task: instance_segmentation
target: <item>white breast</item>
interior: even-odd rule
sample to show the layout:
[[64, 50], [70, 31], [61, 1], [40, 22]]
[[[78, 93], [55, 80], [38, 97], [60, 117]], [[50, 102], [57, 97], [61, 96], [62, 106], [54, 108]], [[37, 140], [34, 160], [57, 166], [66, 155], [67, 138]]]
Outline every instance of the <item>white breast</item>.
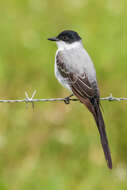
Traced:
[[61, 75], [57, 67], [56, 59], [57, 53], [60, 51], [58, 50], [57, 50], [55, 58], [55, 75], [60, 84], [62, 84], [62, 86], [63, 86], [68, 89], [68, 90], [72, 92], [67, 80], [61, 76]]

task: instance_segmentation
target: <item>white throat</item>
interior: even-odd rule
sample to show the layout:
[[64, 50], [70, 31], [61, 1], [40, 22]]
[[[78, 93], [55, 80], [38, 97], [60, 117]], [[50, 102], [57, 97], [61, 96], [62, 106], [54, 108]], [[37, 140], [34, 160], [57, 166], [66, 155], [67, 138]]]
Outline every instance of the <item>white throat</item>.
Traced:
[[66, 50], [74, 48], [77, 48], [82, 46], [82, 44], [81, 39], [80, 41], [74, 42], [70, 44], [63, 41], [57, 41], [56, 43], [58, 47], [58, 50]]

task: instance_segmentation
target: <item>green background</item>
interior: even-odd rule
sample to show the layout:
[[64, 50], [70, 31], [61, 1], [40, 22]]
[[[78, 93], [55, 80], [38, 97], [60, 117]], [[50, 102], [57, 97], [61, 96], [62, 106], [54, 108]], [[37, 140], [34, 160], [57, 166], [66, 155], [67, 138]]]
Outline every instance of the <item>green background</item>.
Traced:
[[[36, 103], [34, 112], [29, 104], [27, 109], [24, 103], [7, 104], [3, 103], [0, 104], [0, 190], [84, 190], [103, 190], [127, 190], [127, 184], [127, 102], [111, 102], [103, 101], [104, 116], [113, 160], [113, 171], [108, 169], [104, 158], [96, 125], [91, 115], [83, 105], [77, 102], [66, 105], [62, 102], [42, 103]], [[101, 97], [108, 96], [111, 92], [114, 96], [121, 97], [127, 97], [127, 0], [65, 0], [61, 1], [55, 0], [0, 0], [0, 99], [20, 99], [25, 97], [25, 90], [30, 96], [36, 88], [37, 91], [36, 98], [48, 98], [65, 97], [70, 93], [58, 83], [54, 76], [54, 56], [56, 49], [56, 45], [47, 40], [48, 37], [53, 37], [63, 30], [68, 29], [76, 30], [82, 36], [84, 45], [91, 56], [96, 68]]]

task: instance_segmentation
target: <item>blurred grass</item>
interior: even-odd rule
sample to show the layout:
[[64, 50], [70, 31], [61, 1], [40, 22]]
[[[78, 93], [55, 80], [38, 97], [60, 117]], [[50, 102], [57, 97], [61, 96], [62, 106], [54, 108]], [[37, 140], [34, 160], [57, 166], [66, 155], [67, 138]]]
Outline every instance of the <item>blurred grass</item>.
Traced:
[[[126, 190], [127, 184], [127, 144], [126, 135], [127, 133], [126, 120], [127, 107], [125, 103], [119, 102], [102, 102], [107, 130], [111, 148], [114, 167], [112, 171], [108, 170], [105, 162], [96, 127], [90, 114], [80, 103], [72, 103], [68, 107], [62, 103], [39, 103], [35, 105], [34, 113], [29, 105], [28, 110], [24, 104], [0, 104], [0, 185], [0, 190], [34, 190], [38, 190], [42, 189], [47, 190], [78, 190], [85, 189], [89, 190], [104, 189]], [[127, 55], [126, 51], [127, 31], [127, 26], [126, 22], [127, 16], [127, 0], [118, 1], [112, 0], [105, 1], [101, 0], [96, 1], [92, 0], [69, 0], [60, 1], [40, 0], [15, 0], [11, 1], [7, 0], [1, 0], [0, 7], [0, 85], [1, 89], [0, 94], [0, 99], [9, 98], [22, 98], [26, 90], [31, 94], [36, 88], [37, 92], [36, 98], [66, 97], [69, 92], [64, 89], [59, 85], [54, 76], [54, 56], [56, 49], [55, 45], [47, 41], [47, 38], [56, 35], [64, 29], [72, 29], [78, 31], [82, 37], [84, 45], [90, 54], [95, 64], [99, 85], [101, 92], [101, 96], [106, 96], [112, 92], [116, 97], [126, 96], [127, 92], [126, 86], [127, 80]]]

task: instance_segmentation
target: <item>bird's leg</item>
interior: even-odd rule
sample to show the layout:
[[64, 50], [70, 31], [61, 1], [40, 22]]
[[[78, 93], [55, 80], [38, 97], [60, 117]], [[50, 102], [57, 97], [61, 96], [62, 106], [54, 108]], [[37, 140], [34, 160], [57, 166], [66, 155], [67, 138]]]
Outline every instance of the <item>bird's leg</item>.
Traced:
[[72, 93], [71, 95], [64, 98], [65, 105], [66, 104], [70, 104], [70, 97], [74, 96]]

